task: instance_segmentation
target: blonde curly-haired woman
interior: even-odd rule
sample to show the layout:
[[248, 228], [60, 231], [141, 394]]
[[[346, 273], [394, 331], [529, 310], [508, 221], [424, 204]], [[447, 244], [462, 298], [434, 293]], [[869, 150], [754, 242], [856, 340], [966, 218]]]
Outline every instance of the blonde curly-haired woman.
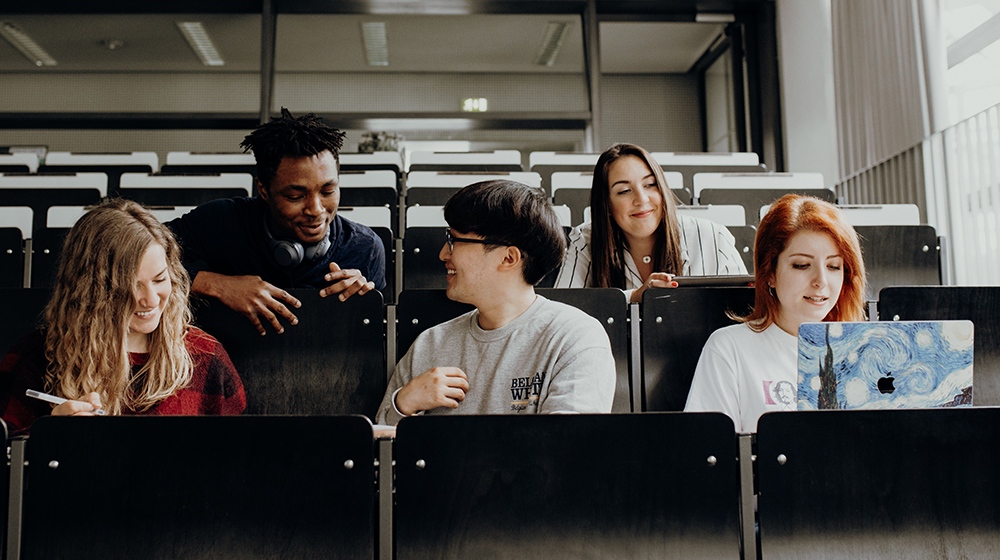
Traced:
[[[37, 417], [45, 415], [173, 415], [240, 414], [246, 406], [242, 383], [226, 352], [214, 338], [192, 326], [188, 304], [189, 278], [181, 263], [178, 245], [169, 230], [139, 204], [124, 200], [110, 200], [86, 213], [67, 234], [53, 293], [45, 309], [43, 329], [24, 336], [0, 363], [0, 413], [12, 432], [26, 431]], [[68, 399], [57, 406], [25, 396], [28, 388]]]

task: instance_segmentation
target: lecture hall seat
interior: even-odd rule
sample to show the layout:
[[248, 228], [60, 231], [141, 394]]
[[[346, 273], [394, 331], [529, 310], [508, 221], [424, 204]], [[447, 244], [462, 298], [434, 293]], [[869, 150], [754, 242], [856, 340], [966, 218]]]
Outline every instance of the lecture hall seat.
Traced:
[[678, 288], [651, 288], [644, 293], [641, 310], [642, 320], [640, 325], [643, 411], [683, 411], [701, 351], [710, 335], [717, 329], [735, 323], [726, 314], [727, 310], [742, 315], [748, 314], [754, 304], [754, 287], [682, 287]]
[[195, 324], [218, 339], [226, 349], [243, 381], [247, 397], [247, 414], [318, 415], [363, 414], [373, 419], [386, 388], [386, 361], [383, 299], [377, 290], [361, 296], [355, 295], [343, 303], [336, 297], [321, 298], [317, 289], [288, 289], [303, 305], [292, 310], [300, 322], [292, 327], [282, 320], [286, 332], [278, 335], [270, 324], [265, 323], [267, 334], [262, 337], [249, 320], [213, 298], [197, 298], [193, 304]]
[[[12, 556], [26, 560], [138, 558], [169, 560], [180, 558], [295, 558], [372, 559], [375, 551], [374, 461], [371, 423], [359, 416], [245, 417], [44, 417], [35, 422], [25, 448], [22, 527]], [[84, 512], [68, 504], [85, 501]]]
[[514, 558], [548, 560], [591, 558], [740, 559], [738, 472], [736, 442], [732, 421], [721, 413], [698, 414], [651, 414], [409, 417], [399, 422], [395, 448], [396, 472], [395, 540], [398, 559]]
[[783, 412], [763, 414], [758, 423], [756, 460], [761, 558], [778, 560], [836, 558], [893, 559], [992, 558], [997, 556], [997, 536], [1000, 532], [1000, 480], [995, 473], [1000, 456], [996, 443], [1000, 438], [1000, 409], [959, 408], [914, 410], [850, 410]]

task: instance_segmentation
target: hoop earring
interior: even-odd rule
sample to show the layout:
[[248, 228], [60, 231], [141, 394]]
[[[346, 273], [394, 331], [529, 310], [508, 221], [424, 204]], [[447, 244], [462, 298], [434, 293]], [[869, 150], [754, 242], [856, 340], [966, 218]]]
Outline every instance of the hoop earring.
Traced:
[[772, 297], [776, 298], [776, 292], [774, 288], [774, 287], [769, 285], [768, 288], [769, 293]]

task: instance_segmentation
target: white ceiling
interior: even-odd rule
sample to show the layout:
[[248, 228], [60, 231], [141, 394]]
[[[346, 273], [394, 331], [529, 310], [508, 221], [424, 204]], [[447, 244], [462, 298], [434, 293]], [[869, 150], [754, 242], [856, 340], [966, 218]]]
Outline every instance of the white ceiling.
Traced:
[[[552, 15], [430, 15], [280, 14], [277, 21], [276, 72], [388, 72], [581, 73], [585, 70], [580, 16], [562, 14]], [[58, 61], [58, 66], [37, 68], [8, 43], [0, 38], [0, 72], [260, 72], [261, 16], [249, 14], [224, 15], [132, 14], [128, 15], [0, 15], [0, 21], [13, 23], [32, 37]], [[723, 24], [663, 22], [601, 22], [600, 31], [602, 73], [682, 73], [688, 70], [722, 32]], [[176, 21], [202, 21], [227, 63], [222, 67], [203, 67], [176, 27]], [[389, 67], [368, 67], [361, 42], [361, 22], [380, 21], [386, 24], [389, 47]], [[534, 65], [548, 23], [553, 21], [572, 23], [556, 60], [552, 67]], [[123, 40], [125, 47], [108, 51], [101, 43], [107, 39]]]

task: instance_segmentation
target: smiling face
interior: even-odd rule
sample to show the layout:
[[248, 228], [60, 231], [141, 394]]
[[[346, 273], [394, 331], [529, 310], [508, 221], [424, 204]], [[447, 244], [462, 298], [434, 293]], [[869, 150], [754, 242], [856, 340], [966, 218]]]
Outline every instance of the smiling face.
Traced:
[[129, 324], [128, 351], [147, 352], [149, 336], [157, 328], [172, 291], [172, 282], [169, 274], [165, 251], [161, 244], [153, 242], [147, 249], [142, 258], [137, 272], [133, 294], [134, 307]]
[[807, 230], [797, 233], [791, 237], [784, 251], [779, 255], [774, 279], [769, 284], [776, 293], [780, 308], [776, 322], [781, 329], [797, 337], [799, 325], [804, 322], [822, 322], [838, 301], [844, 281], [844, 269], [843, 260], [837, 246], [828, 234]]
[[[446, 296], [455, 301], [477, 305], [481, 303], [482, 295], [492, 289], [495, 284], [495, 275], [490, 272], [496, 272], [504, 256], [499, 246], [487, 252], [485, 244], [467, 243], [456, 240], [451, 251], [445, 242], [438, 257], [445, 263], [448, 285]], [[451, 229], [452, 238], [484, 239], [481, 235], [461, 233]]]
[[608, 169], [609, 194], [612, 217], [630, 241], [647, 238], [654, 234], [662, 218], [662, 198], [654, 175], [650, 169], [639, 157], [627, 156], [614, 161]]
[[336, 161], [329, 150], [317, 155], [298, 158], [285, 156], [281, 161], [269, 186], [259, 185], [260, 196], [269, 206], [271, 232], [275, 238], [293, 239], [307, 245], [321, 242], [326, 235], [329, 224], [335, 216], [340, 201], [339, 175]]

